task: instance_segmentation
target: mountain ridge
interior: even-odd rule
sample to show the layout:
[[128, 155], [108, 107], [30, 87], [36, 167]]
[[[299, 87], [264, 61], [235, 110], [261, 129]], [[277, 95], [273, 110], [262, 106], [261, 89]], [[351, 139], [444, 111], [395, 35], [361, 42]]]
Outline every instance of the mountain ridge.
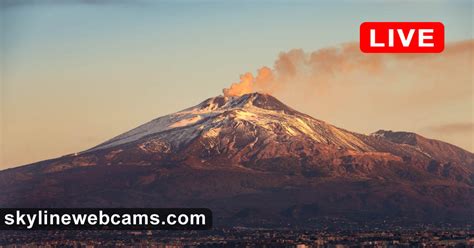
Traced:
[[[11, 169], [0, 171], [0, 207], [179, 207], [210, 207], [223, 222], [250, 225], [278, 225], [284, 222], [306, 225], [305, 219], [309, 213], [318, 217], [329, 216], [367, 221], [371, 219], [407, 217], [424, 223], [436, 212], [436, 218], [456, 222], [465, 221], [466, 216], [474, 216], [474, 187], [474, 154], [444, 142], [430, 139], [409, 132], [378, 131], [370, 135], [360, 134], [343, 129], [294, 110], [269, 94], [252, 93], [238, 97], [227, 98], [222, 96], [207, 99], [197, 105], [172, 114], [162, 116], [117, 136], [86, 151]], [[291, 209], [305, 209], [310, 211], [299, 216], [287, 217]], [[267, 218], [255, 219], [254, 213], [259, 213], [270, 205]], [[373, 209], [364, 219], [356, 216], [365, 209]]]
[[[180, 128], [184, 129], [195, 127], [213, 118], [218, 118], [222, 115], [235, 115], [239, 120], [246, 121], [253, 121], [253, 124], [264, 126], [269, 123], [264, 123], [250, 119], [256, 110], [252, 109], [254, 107], [270, 111], [259, 115], [260, 118], [264, 114], [271, 114], [270, 118], [274, 118], [274, 114], [284, 116], [289, 116], [296, 119], [296, 124], [286, 120], [287, 125], [280, 126], [279, 128], [284, 129], [293, 136], [299, 133], [305, 134], [318, 143], [330, 143], [347, 149], [368, 152], [390, 152], [400, 156], [406, 155], [406, 150], [412, 149], [407, 147], [397, 148], [391, 147], [388, 149], [377, 149], [377, 142], [371, 141], [372, 137], [381, 138], [396, 144], [405, 144], [410, 145], [414, 148], [408, 153], [418, 153], [419, 157], [425, 156], [439, 159], [445, 161], [452, 159], [453, 152], [439, 158], [440, 150], [427, 149], [424, 145], [425, 151], [422, 150], [414, 144], [406, 142], [397, 142], [393, 135], [405, 134], [405, 136], [410, 135], [422, 140], [427, 144], [429, 140], [433, 143], [439, 142], [438, 147], [447, 148], [451, 151], [455, 150], [455, 153], [463, 153], [462, 157], [457, 159], [456, 162], [461, 162], [464, 158], [470, 165], [474, 161], [470, 153], [445, 142], [425, 138], [418, 134], [407, 132], [379, 131], [370, 135], [366, 135], [353, 132], [334, 126], [305, 114], [299, 112], [287, 106], [269, 94], [253, 93], [237, 97], [227, 97], [221, 96], [210, 98], [193, 107], [185, 109], [176, 113], [164, 116], [153, 120], [101, 144], [87, 151], [91, 151], [110, 147], [116, 144], [121, 144], [137, 140], [145, 136], [152, 135]], [[202, 135], [197, 130], [190, 130], [195, 135], [189, 137], [196, 137]], [[316, 128], [309, 124], [308, 120], [317, 122]], [[381, 136], [382, 132], [388, 137]], [[391, 145], [385, 144], [386, 148]], [[315, 132], [315, 128], [320, 129]]]

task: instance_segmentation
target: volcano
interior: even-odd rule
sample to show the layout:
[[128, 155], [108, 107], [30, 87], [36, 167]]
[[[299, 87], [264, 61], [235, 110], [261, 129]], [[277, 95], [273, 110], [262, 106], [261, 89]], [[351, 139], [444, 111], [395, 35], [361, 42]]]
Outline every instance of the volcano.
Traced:
[[0, 171], [0, 207], [206, 207], [214, 211], [215, 225], [274, 226], [279, 227], [293, 225], [312, 226], [328, 219], [360, 222], [392, 220], [405, 223], [470, 223], [474, 218], [474, 154], [448, 143], [423, 137], [415, 133], [380, 130], [368, 135], [348, 131], [294, 110], [268, 94], [254, 93], [236, 97], [216, 96], [193, 107], [155, 119], [83, 152]]

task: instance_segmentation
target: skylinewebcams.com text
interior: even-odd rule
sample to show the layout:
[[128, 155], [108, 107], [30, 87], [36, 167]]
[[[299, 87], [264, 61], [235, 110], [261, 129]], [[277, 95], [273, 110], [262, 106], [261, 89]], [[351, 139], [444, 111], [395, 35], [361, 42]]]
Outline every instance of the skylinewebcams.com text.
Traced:
[[187, 226], [193, 225], [197, 226], [202, 225], [206, 225], [206, 218], [205, 214], [175, 214], [171, 213], [166, 215], [162, 220], [160, 214], [150, 213], [136, 213], [110, 214], [100, 210], [96, 213], [50, 213], [46, 210], [40, 210], [36, 213], [24, 213], [20, 210], [16, 210], [15, 213], [6, 214], [3, 221], [5, 226], [23, 226], [28, 229], [32, 229], [36, 226], [47, 226], [51, 225], [56, 226], [112, 226], [147, 226], [168, 225], [172, 226], [176, 225]]

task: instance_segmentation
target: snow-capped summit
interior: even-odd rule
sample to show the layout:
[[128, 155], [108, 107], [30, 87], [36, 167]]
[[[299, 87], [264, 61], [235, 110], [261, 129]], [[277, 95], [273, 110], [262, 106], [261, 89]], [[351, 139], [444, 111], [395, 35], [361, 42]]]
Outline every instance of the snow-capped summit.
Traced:
[[97, 151], [114, 154], [118, 151], [131, 152], [135, 154], [154, 154], [154, 156], [170, 156], [178, 154], [182, 157], [198, 157], [203, 158], [224, 156], [231, 159], [237, 163], [243, 163], [276, 157], [289, 157], [301, 159], [308, 157], [315, 158], [314, 154], [318, 154], [325, 150], [326, 159], [347, 154], [369, 154], [373, 156], [387, 157], [387, 153], [400, 158], [409, 157], [420, 159], [431, 159], [436, 158], [446, 161], [455, 161], [461, 163], [471, 163], [474, 159], [472, 155], [454, 146], [441, 142], [427, 139], [413, 133], [403, 132], [379, 131], [370, 135], [360, 134], [348, 131], [294, 110], [281, 102], [271, 95], [259, 93], [253, 93], [235, 97], [217, 96], [206, 100], [194, 106], [175, 113], [160, 117], [122, 134], [80, 154], [85, 154]]
[[117, 146], [143, 139], [150, 139], [159, 140], [175, 148], [182, 148], [198, 137], [207, 138], [238, 139], [245, 137], [263, 142], [276, 144], [281, 143], [284, 138], [287, 140], [296, 139], [309, 143], [334, 145], [338, 147], [360, 151], [370, 151], [375, 150], [364, 142], [353, 133], [336, 127], [301, 113], [287, 106], [269, 94], [252, 93], [237, 97], [229, 97], [219, 96], [208, 99], [197, 105], [169, 115], [158, 118], [118, 136], [93, 148], [89, 151], [98, 150]]
[[295, 111], [284, 104], [274, 97], [268, 94], [262, 93], [249, 93], [251, 94], [246, 94], [239, 97], [233, 97], [219, 96], [207, 99], [199, 104], [190, 108], [188, 108], [179, 112], [200, 112], [221, 111], [240, 108], [241, 109], [254, 107], [268, 110], [281, 111], [290, 113]]

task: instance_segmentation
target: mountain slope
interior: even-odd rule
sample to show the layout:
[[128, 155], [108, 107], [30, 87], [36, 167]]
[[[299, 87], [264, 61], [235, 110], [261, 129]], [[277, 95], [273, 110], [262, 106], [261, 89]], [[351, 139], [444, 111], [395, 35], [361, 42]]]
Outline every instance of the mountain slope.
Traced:
[[464, 163], [469, 165], [472, 167], [474, 166], [474, 162], [473, 158], [472, 153], [466, 151], [458, 147], [442, 141], [430, 139], [424, 137], [415, 133], [407, 132], [396, 132], [390, 131], [380, 130], [370, 135], [372, 136], [382, 138], [398, 144], [405, 145], [413, 147], [429, 157], [439, 161], [449, 162]]
[[[229, 98], [220, 96], [208, 99], [197, 106], [169, 115], [158, 118], [110, 140], [92, 149], [97, 150], [111, 147], [135, 141], [150, 135], [161, 135], [165, 140], [182, 145], [199, 136], [210, 137], [217, 135], [222, 127], [235, 127], [240, 128], [247, 127], [254, 130], [258, 127], [269, 136], [277, 133], [288, 136], [302, 138], [307, 138], [317, 142], [336, 145], [350, 149], [365, 151], [373, 150], [351, 133], [300, 113], [288, 107], [270, 95], [255, 93], [236, 98]], [[170, 134], [177, 131], [187, 133], [178, 140], [171, 139], [176, 137]], [[253, 128], [247, 125], [254, 125]]]
[[406, 218], [423, 222], [436, 218], [443, 221], [462, 222], [474, 214], [474, 154], [443, 142], [429, 139], [410, 133], [379, 131], [370, 135], [359, 134], [342, 129], [294, 110], [269, 95], [254, 93], [238, 97], [228, 98], [220, 96], [208, 99], [193, 107], [155, 119], [86, 151], [0, 172], [0, 207], [16, 206], [111, 207], [211, 207], [221, 224], [282, 225], [287, 222], [307, 225], [308, 216], [318, 219], [329, 216], [363, 221], [388, 218], [395, 219]]

